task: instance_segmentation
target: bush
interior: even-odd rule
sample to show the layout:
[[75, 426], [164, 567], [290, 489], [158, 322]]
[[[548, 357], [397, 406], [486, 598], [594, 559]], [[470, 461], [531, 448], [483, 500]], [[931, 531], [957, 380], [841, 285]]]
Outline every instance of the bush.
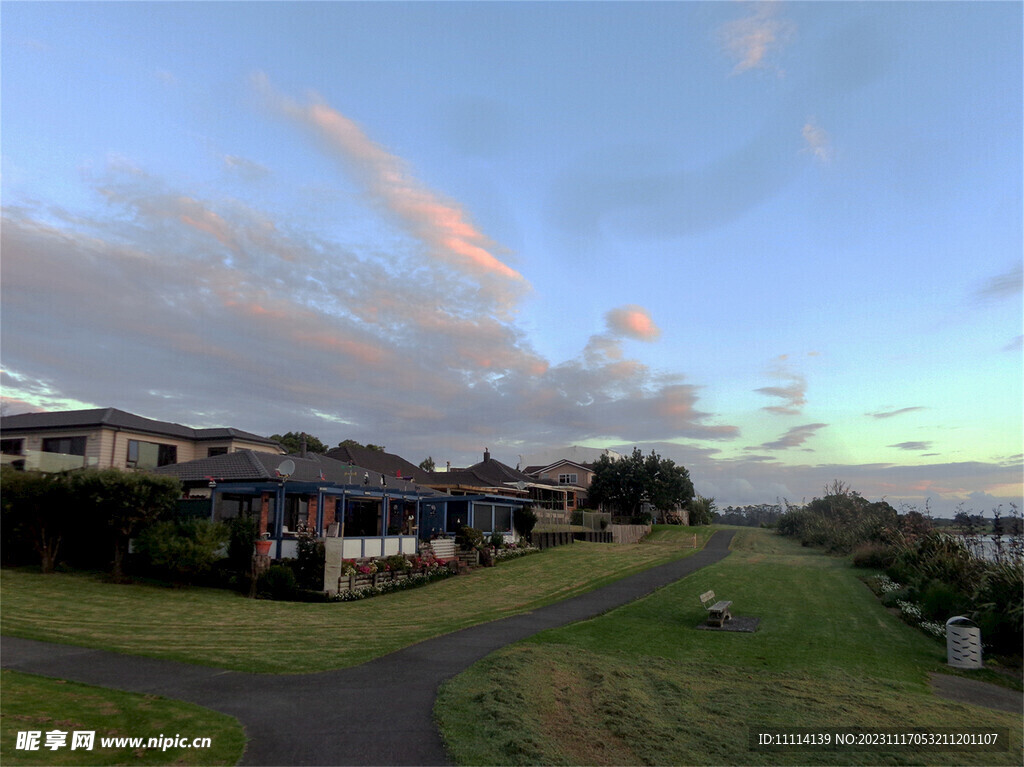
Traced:
[[983, 642], [998, 652], [1008, 654], [1019, 654], [1024, 643], [1024, 568], [1018, 563], [989, 564], [975, 592], [974, 597], [976, 611], [973, 616], [981, 629]]
[[490, 538], [490, 545], [497, 550], [501, 550], [505, 545], [505, 539], [503, 534], [499, 532], [493, 532]]
[[464, 551], [471, 551], [483, 547], [483, 533], [479, 529], [462, 526], [459, 530], [456, 536], [456, 544]]
[[943, 623], [952, 616], [965, 614], [971, 610], [971, 601], [970, 597], [947, 584], [938, 580], [932, 580], [921, 592], [920, 602], [923, 616], [927, 619]]
[[515, 513], [515, 527], [521, 538], [528, 539], [534, 528], [538, 520], [536, 513], [532, 509], [524, 507]]
[[878, 542], [862, 543], [853, 550], [852, 564], [856, 567], [884, 570], [891, 566], [895, 557], [895, 553], [889, 545]]
[[135, 539], [134, 550], [141, 560], [159, 572], [165, 574], [177, 583], [192, 583], [199, 577], [209, 572], [213, 564], [222, 557], [221, 551], [229, 536], [229, 531], [223, 523], [206, 520], [168, 521], [154, 523], [148, 527]]
[[270, 567], [260, 575], [257, 585], [257, 591], [260, 596], [269, 597], [276, 600], [290, 600], [295, 598], [298, 590], [297, 581], [293, 570], [286, 565], [276, 564]]
[[412, 566], [408, 558], [401, 554], [388, 556], [384, 561], [387, 567], [387, 569], [393, 572], [403, 572], [409, 570]]
[[258, 521], [255, 517], [240, 516], [232, 519], [227, 523], [229, 531], [228, 554], [228, 566], [237, 573], [248, 574], [251, 570], [254, 551], [254, 543], [258, 535]]
[[297, 558], [294, 569], [298, 584], [300, 588], [310, 590], [322, 590], [324, 581], [325, 549], [323, 541], [319, 539], [313, 531], [304, 530], [297, 535]]

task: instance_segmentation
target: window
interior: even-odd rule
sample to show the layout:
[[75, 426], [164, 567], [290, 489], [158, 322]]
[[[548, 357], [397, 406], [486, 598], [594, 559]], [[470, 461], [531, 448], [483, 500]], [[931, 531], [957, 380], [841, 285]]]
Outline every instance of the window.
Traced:
[[387, 535], [412, 535], [415, 524], [416, 507], [414, 503], [395, 499], [390, 501], [388, 516]]
[[22, 449], [23, 439], [4, 439], [0, 441], [0, 453], [7, 455], [22, 455]]
[[563, 474], [559, 474], [558, 479], [559, 484], [572, 484], [574, 485], [578, 483], [577, 480], [578, 475], [575, 473], [567, 473]]
[[446, 533], [457, 534], [462, 527], [467, 525], [468, 517], [468, 502], [464, 501], [458, 502], [449, 502], [447, 509], [447, 517], [445, 531]]
[[493, 506], [488, 504], [473, 504], [474, 527], [479, 530], [485, 533], [489, 533], [493, 531], [492, 522]]
[[167, 465], [177, 463], [177, 447], [173, 445], [154, 443], [135, 440], [128, 440], [127, 466], [133, 468], [149, 469]]
[[308, 498], [304, 496], [297, 496], [293, 495], [286, 498], [285, 507], [284, 525], [286, 532], [295, 533], [301, 528], [306, 528], [308, 520]]
[[86, 436], [73, 437], [47, 438], [42, 440], [42, 452], [65, 454], [72, 455], [85, 456], [86, 446]]
[[261, 510], [261, 497], [223, 493], [217, 493], [215, 502], [214, 519], [218, 521], [231, 519], [241, 516], [258, 518]]
[[224, 455], [228, 453], [228, 447], [212, 447], [207, 449], [207, 457], [211, 457], [215, 456]]
[[494, 522], [493, 531], [505, 533], [512, 531], [512, 507], [496, 505], [494, 508]]
[[346, 537], [371, 537], [381, 535], [381, 519], [382, 505], [379, 500], [369, 499], [349, 499], [346, 508], [344, 533]]

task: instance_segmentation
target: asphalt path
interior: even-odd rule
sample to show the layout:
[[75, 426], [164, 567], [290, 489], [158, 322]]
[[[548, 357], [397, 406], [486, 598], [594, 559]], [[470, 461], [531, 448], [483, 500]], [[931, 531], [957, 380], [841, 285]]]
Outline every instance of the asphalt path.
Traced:
[[247, 765], [446, 765], [450, 762], [433, 718], [433, 707], [440, 685], [495, 650], [544, 630], [591, 618], [642, 597], [727, 556], [733, 531], [716, 531], [701, 550], [688, 557], [653, 568], [576, 597], [534, 611], [475, 626], [427, 640], [355, 667], [312, 674], [290, 675], [251, 674], [79, 647], [3, 636], [0, 665], [15, 670], [135, 692], [153, 694], [188, 701], [237, 717], [244, 727], [249, 741], [241, 763]]

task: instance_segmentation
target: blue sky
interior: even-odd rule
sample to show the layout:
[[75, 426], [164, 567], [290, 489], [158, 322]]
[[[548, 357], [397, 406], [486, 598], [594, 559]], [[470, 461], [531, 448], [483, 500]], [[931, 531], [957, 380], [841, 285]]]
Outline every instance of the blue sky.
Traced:
[[332, 444], [349, 437], [382, 444], [414, 461], [472, 463], [486, 446], [501, 461], [562, 444], [653, 449], [689, 467], [698, 490], [728, 504], [810, 498], [836, 477], [869, 495], [951, 510], [962, 500], [979, 511], [1021, 497], [1022, 6], [1018, 3], [4, 3], [2, 7], [2, 385], [8, 411], [106, 405], [195, 425], [228, 425], [263, 433], [303, 429]]

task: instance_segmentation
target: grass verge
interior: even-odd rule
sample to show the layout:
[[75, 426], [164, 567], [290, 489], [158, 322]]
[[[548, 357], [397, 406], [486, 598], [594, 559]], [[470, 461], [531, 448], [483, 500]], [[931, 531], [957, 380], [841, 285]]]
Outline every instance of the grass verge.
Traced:
[[697, 532], [699, 546], [711, 534], [711, 529], [674, 527], [657, 528], [648, 540], [638, 544], [618, 545], [578, 542], [415, 589], [357, 602], [321, 604], [288, 603], [246, 599], [231, 592], [213, 589], [175, 589], [136, 584], [117, 585], [91, 574], [40, 574], [23, 570], [4, 570], [0, 575], [3, 605], [0, 633], [243, 671], [279, 673], [310, 672], [353, 666], [428, 638], [533, 609], [597, 588], [655, 565], [692, 554], [695, 549], [682, 547]]
[[[154, 696], [124, 692], [4, 670], [0, 674], [4, 691], [0, 707], [0, 764], [9, 765], [234, 765], [241, 758], [246, 742], [242, 727], [235, 718], [195, 705]], [[102, 747], [101, 738], [156, 738], [161, 737], [210, 738], [210, 748], [186, 748]], [[73, 731], [95, 731], [93, 749], [71, 749]], [[39, 750], [17, 749], [17, 732], [40, 732]], [[66, 732], [66, 745], [55, 750], [46, 748], [46, 732]]]
[[[1021, 716], [949, 702], [930, 693], [926, 672], [943, 670], [944, 645], [901, 623], [880, 605], [844, 560], [831, 558], [761, 530], [738, 530], [731, 556], [643, 599], [592, 620], [550, 630], [491, 655], [443, 687], [434, 712], [457, 764], [1021, 764]], [[751, 727], [905, 729], [967, 726], [1003, 728], [1009, 732], [1009, 750], [996, 752], [924, 751], [913, 749], [782, 751], [750, 750], [747, 738]], [[697, 630], [705, 616], [697, 596], [708, 589], [733, 602], [733, 615], [761, 617], [759, 629], [754, 635]]]

